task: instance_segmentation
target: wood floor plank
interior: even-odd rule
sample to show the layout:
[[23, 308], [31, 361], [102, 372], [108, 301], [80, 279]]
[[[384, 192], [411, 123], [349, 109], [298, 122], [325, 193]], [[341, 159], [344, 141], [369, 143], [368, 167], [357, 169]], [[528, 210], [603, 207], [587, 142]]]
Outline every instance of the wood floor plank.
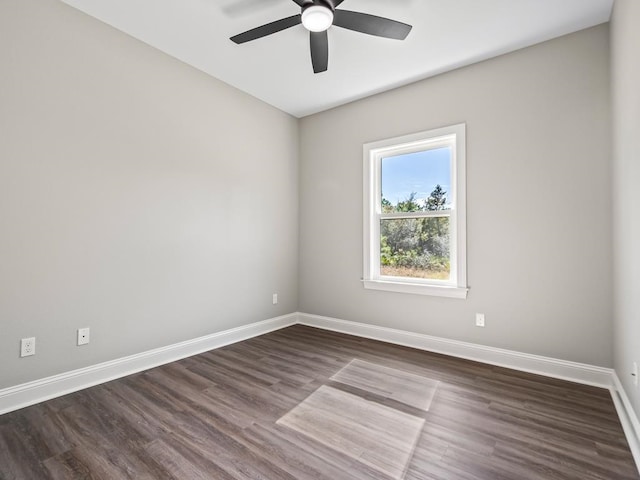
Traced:
[[27, 440], [23, 439], [17, 430], [8, 425], [0, 425], [0, 480], [19, 479], [46, 478], [46, 471], [41, 463], [40, 458], [31, 450]]
[[[0, 416], [0, 480], [65, 479], [139, 479], [294, 480], [546, 480], [640, 480], [611, 398], [607, 390], [308, 327], [297, 325]], [[400, 452], [407, 433], [400, 419], [416, 419], [410, 454]], [[430, 404], [427, 385], [438, 385]]]
[[158, 463], [162, 465], [166, 472], [167, 476], [177, 480], [183, 479], [198, 480], [207, 480], [211, 478], [211, 473], [205, 469], [201, 469], [197, 464], [187, 459], [183, 456], [175, 449], [162, 439], [158, 439], [153, 441], [145, 448], [146, 452], [154, 458]]
[[249, 449], [232, 437], [219, 430], [213, 425], [192, 416], [181, 414], [176, 420], [176, 427], [173, 434], [192, 450], [205, 457], [214, 458], [217, 465], [234, 478], [245, 480], [260, 478], [270, 478], [286, 480], [296, 480], [292, 476], [260, 455]]
[[316, 456], [322, 460], [329, 467], [334, 467], [341, 473], [331, 478], [343, 480], [391, 480], [388, 476], [378, 470], [373, 468], [354, 459], [343, 451], [321, 443], [306, 435], [280, 425], [269, 424], [268, 426], [263, 425], [261, 426], [275, 433], [281, 438], [288, 438], [294, 447], [289, 453], [293, 455], [300, 455], [303, 461], [307, 461], [309, 455]]
[[94, 469], [80, 461], [74, 454], [73, 450], [69, 450], [59, 455], [50, 458], [42, 462], [48, 471], [50, 478], [56, 480], [80, 479], [93, 480], [101, 480], [103, 477]]
[[255, 424], [246, 431], [243, 440], [248, 447], [274, 462], [297, 479], [331, 480], [344, 477], [346, 472], [343, 467], [338, 466], [333, 462], [328, 462], [317, 449], [307, 450], [299, 443], [293, 443], [292, 439], [285, 433], [269, 426]]

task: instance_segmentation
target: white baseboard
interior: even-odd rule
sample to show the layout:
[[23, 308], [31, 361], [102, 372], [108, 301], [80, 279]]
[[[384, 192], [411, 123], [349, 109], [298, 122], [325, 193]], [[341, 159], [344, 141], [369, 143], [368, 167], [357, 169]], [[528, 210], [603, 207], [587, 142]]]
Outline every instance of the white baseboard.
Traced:
[[53, 398], [145, 370], [257, 336], [295, 324], [297, 319], [297, 313], [273, 318], [171, 345], [60, 374], [0, 390], [0, 414], [6, 413]]
[[611, 389], [611, 394], [620, 420], [639, 472], [640, 474], [640, 422], [624, 389], [615, 370], [612, 375], [613, 381], [613, 386]]
[[614, 370], [606, 368], [464, 342], [416, 333], [305, 313], [292, 313], [148, 351], [0, 390], [0, 415], [34, 404], [168, 363], [297, 324], [333, 331], [471, 360], [546, 376], [609, 389], [635, 461], [640, 471], [640, 423]]
[[410, 332], [333, 318], [303, 313], [298, 313], [298, 323], [305, 325], [377, 340], [442, 354], [546, 376], [609, 389], [613, 386], [612, 369], [502, 349]]

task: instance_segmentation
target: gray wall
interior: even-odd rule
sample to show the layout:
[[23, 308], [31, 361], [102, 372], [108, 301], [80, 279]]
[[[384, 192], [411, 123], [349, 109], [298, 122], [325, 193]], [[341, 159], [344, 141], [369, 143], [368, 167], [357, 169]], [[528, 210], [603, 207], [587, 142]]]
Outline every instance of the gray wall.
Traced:
[[[0, 388], [298, 310], [605, 366], [611, 366], [611, 194], [609, 167], [608, 27], [597, 27], [297, 121], [291, 117], [193, 69], [55, 0], [6, 0], [0, 3], [0, 133]], [[459, 122], [467, 122], [469, 299], [459, 300], [371, 291], [362, 289], [362, 143]], [[632, 155], [639, 149], [632, 136], [618, 128], [617, 146], [633, 154], [618, 154], [617, 214], [633, 215]], [[620, 40], [615, 89], [625, 100], [635, 93], [638, 63], [622, 43], [638, 44], [628, 19], [613, 32]], [[633, 295], [618, 296], [618, 367], [621, 378], [632, 351], [638, 352], [638, 318], [633, 316]], [[638, 277], [624, 262], [633, 257], [634, 229], [615, 277], [627, 291], [638, 290]], [[37, 336], [37, 356], [18, 359], [19, 338]], [[89, 325], [93, 339], [87, 347], [75, 347], [75, 329]], [[486, 329], [472, 327], [475, 311], [487, 314]], [[629, 123], [622, 100], [615, 118], [630, 128], [639, 123]], [[279, 293], [280, 305], [271, 306], [271, 293]], [[634, 81], [622, 78], [634, 67]]]
[[[287, 313], [297, 310], [297, 188], [298, 126], [294, 118], [201, 73], [55, 0], [2, 0], [0, 8], [0, 388]], [[37, 356], [19, 359], [19, 338], [37, 336]], [[90, 326], [92, 342], [86, 347], [75, 347], [76, 328]], [[273, 307], [271, 295], [279, 292], [280, 303]]]
[[[604, 366], [612, 366], [611, 225], [609, 59], [608, 26], [604, 25], [551, 41], [306, 118], [301, 120], [300, 209], [300, 311]], [[362, 286], [362, 143], [461, 122], [467, 122], [468, 218], [468, 300], [460, 300], [365, 290]], [[483, 330], [474, 326], [474, 312], [486, 313], [487, 325]]]
[[612, 34], [612, 75], [614, 142], [614, 172], [613, 176], [614, 210], [614, 333], [615, 369], [635, 409], [636, 414], [640, 416], [640, 389], [633, 385], [631, 374], [632, 361], [640, 363], [640, 168], [640, 52], [640, 3], [636, 0], [616, 0], [611, 24]]

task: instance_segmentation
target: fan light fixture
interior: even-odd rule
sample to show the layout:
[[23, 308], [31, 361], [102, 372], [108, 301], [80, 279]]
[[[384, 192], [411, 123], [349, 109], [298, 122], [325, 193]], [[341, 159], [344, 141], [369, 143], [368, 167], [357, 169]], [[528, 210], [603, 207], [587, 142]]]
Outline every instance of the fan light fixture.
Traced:
[[302, 13], [301, 21], [304, 27], [311, 32], [321, 32], [327, 30], [332, 25], [334, 16], [333, 11], [327, 7], [319, 5], [314, 5], [305, 9]]
[[336, 9], [345, 0], [291, 0], [301, 9], [301, 13], [280, 19], [251, 29], [230, 38], [231, 41], [237, 44], [241, 44], [262, 38], [302, 24], [309, 32], [309, 41], [312, 65], [314, 73], [319, 73], [327, 70], [329, 49], [327, 30], [333, 25], [345, 29], [370, 35], [397, 40], [404, 40], [411, 30], [412, 26], [395, 20], [359, 12]]

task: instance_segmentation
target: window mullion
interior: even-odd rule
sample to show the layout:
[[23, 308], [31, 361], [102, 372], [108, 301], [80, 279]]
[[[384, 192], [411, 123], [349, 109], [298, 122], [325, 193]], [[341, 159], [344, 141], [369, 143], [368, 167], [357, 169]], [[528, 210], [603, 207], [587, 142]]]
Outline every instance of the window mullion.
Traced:
[[395, 212], [383, 213], [379, 215], [380, 219], [399, 219], [422, 218], [447, 217], [451, 216], [451, 210], [447, 209], [447, 210], [428, 211], [408, 212]]

